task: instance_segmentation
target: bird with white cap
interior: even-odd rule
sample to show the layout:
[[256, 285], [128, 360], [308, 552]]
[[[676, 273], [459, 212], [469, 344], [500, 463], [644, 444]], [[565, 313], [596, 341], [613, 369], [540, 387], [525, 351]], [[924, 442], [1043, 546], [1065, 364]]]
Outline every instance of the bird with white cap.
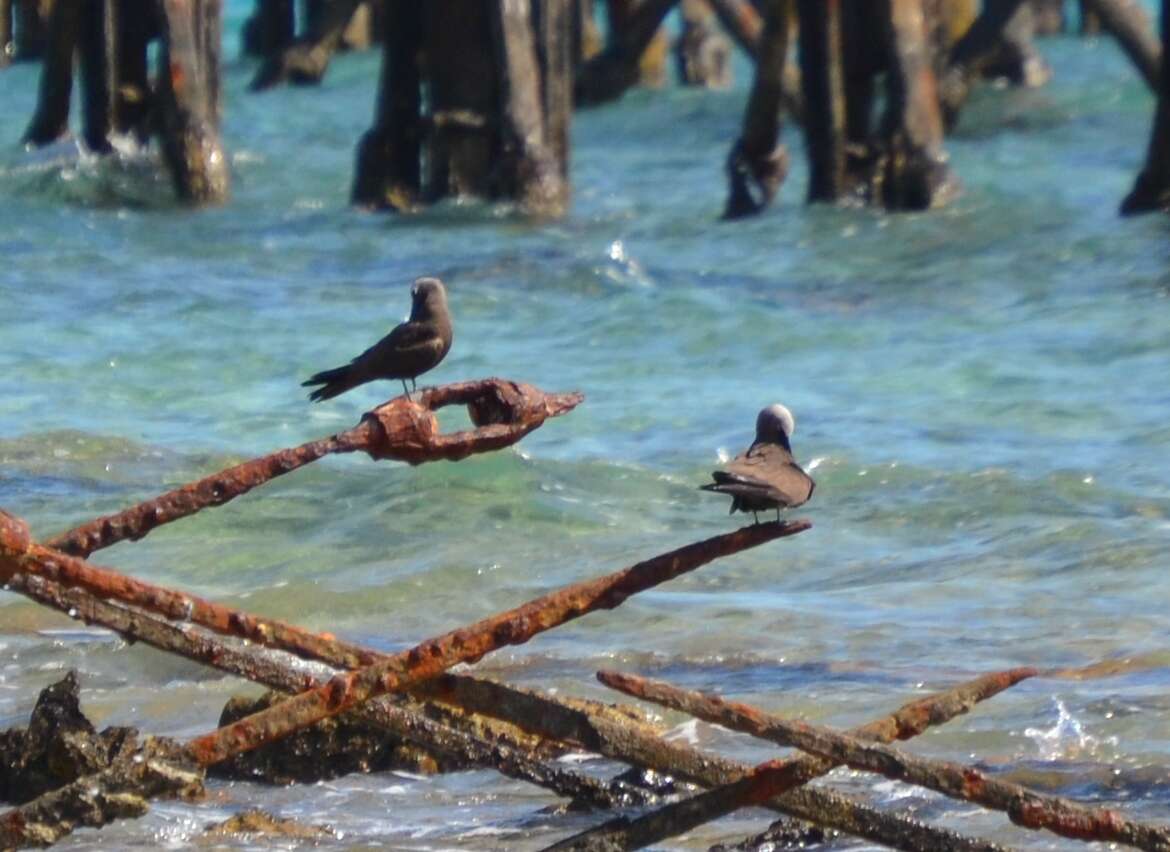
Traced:
[[779, 403], [762, 409], [757, 418], [755, 439], [751, 446], [720, 470], [712, 472], [713, 482], [702, 486], [702, 490], [726, 494], [732, 497], [730, 512], [752, 512], [758, 524], [758, 512], [775, 508], [778, 521], [781, 509], [802, 505], [811, 497], [816, 483], [793, 458], [790, 441], [795, 429], [795, 420], [789, 409]]

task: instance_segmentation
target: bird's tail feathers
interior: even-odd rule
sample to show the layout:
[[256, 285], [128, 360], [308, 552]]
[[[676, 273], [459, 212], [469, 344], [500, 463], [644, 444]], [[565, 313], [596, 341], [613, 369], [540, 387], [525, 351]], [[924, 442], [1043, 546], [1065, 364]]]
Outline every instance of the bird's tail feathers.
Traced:
[[303, 388], [319, 385], [309, 396], [310, 401], [318, 402], [330, 399], [350, 389], [360, 383], [351, 365], [345, 366], [318, 372], [302, 383]]

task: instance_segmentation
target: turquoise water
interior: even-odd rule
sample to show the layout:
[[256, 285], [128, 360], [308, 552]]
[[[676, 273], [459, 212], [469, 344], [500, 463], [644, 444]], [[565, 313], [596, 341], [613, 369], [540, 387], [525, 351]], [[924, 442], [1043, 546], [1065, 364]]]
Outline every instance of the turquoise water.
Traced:
[[[251, 62], [228, 67], [225, 142], [233, 161], [234, 199], [222, 209], [191, 213], [174, 207], [153, 160], [94, 165], [68, 144], [30, 156], [17, 147], [35, 93], [36, 69], [21, 65], [0, 73], [0, 252], [0, 503], [45, 536], [239, 460], [346, 428], [397, 388], [372, 384], [324, 405], [308, 406], [299, 380], [356, 354], [407, 313], [409, 280], [430, 273], [447, 281], [456, 325], [454, 350], [427, 382], [500, 375], [587, 394], [587, 403], [500, 454], [413, 468], [359, 458], [327, 459], [233, 503], [99, 554], [99, 563], [384, 648], [401, 647], [549, 590], [737, 526], [723, 500], [696, 490], [720, 457], [746, 447], [759, 408], [780, 400], [796, 413], [795, 452], [818, 480], [810, 532], [713, 565], [627, 603], [486, 659], [482, 668], [515, 681], [608, 698], [591, 676], [602, 665], [643, 672], [835, 725], [858, 724], [919, 694], [998, 667], [1075, 665], [1126, 657], [1135, 664], [1110, 679], [1029, 681], [913, 744], [914, 751], [1000, 768], [1052, 791], [1091, 798], [1152, 820], [1166, 819], [1168, 768], [1170, 445], [1168, 224], [1161, 216], [1122, 221], [1115, 213], [1144, 156], [1152, 99], [1111, 43], [1060, 38], [1042, 43], [1056, 78], [1040, 91], [981, 90], [946, 146], [965, 193], [947, 210], [917, 216], [805, 207], [800, 136], [786, 130], [796, 166], [774, 209], [752, 221], [722, 224], [723, 158], [737, 130], [749, 77], [741, 64], [734, 90], [635, 92], [616, 105], [576, 116], [573, 210], [563, 222], [536, 226], [488, 205], [445, 205], [417, 217], [369, 216], [346, 208], [355, 143], [371, 118], [377, 56], [341, 57], [321, 89], [245, 94]], [[484, 771], [433, 778], [373, 776], [276, 791], [226, 784], [203, 806], [161, 805], [145, 819], [73, 838], [75, 848], [183, 843], [202, 825], [249, 803], [346, 829], [336, 848], [535, 848], [588, 822], [539, 814], [554, 798]], [[87, 629], [0, 594], [0, 727], [24, 722], [37, 691], [72, 666], [82, 671], [83, 703], [100, 724], [125, 723], [181, 737], [210, 729], [238, 682]], [[1061, 842], [900, 787], [838, 772], [833, 784], [1020, 847], [1057, 848]], [[671, 848], [699, 848], [763, 829], [770, 816], [752, 810], [673, 841]], [[759, 761], [773, 751], [705, 725], [681, 730], [723, 753]]]

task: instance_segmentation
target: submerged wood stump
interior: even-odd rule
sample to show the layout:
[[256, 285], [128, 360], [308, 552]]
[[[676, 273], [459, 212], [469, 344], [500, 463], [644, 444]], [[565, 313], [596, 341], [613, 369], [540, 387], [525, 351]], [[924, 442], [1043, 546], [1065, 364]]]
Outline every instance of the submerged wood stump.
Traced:
[[386, 7], [383, 64], [374, 125], [359, 144], [352, 199], [360, 207], [405, 212], [450, 196], [514, 200], [527, 212], [543, 216], [562, 214], [568, 201], [568, 135], [572, 69], [570, 0], [501, 0], [489, 4], [473, 0], [441, 0], [420, 6], [408, 0], [389, 0]]

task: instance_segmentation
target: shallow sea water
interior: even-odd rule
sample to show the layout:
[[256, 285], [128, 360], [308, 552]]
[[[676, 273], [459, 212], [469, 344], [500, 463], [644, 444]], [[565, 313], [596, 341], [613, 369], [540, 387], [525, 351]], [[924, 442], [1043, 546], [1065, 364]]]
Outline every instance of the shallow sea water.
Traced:
[[[397, 389], [382, 383], [309, 407], [297, 382], [360, 351], [406, 314], [410, 278], [435, 273], [448, 282], [456, 327], [455, 348], [427, 383], [500, 375], [588, 395], [580, 409], [541, 428], [512, 451], [416, 468], [332, 457], [237, 501], [100, 554], [98, 563], [382, 648], [395, 649], [558, 587], [737, 526], [722, 499], [696, 491], [720, 457], [747, 446], [759, 408], [781, 400], [796, 413], [795, 452], [818, 480], [809, 532], [721, 562], [484, 661], [481, 668], [519, 683], [612, 700], [591, 675], [600, 666], [636, 671], [836, 726], [858, 724], [921, 694], [997, 668], [1133, 661], [1109, 679], [1028, 681], [912, 744], [914, 752], [978, 763], [1041, 787], [1166, 822], [1170, 771], [1170, 573], [1169, 252], [1165, 217], [1122, 220], [1115, 213], [1144, 156], [1152, 99], [1111, 43], [1068, 38], [1041, 43], [1056, 76], [1043, 90], [980, 90], [947, 147], [965, 192], [949, 209], [918, 216], [806, 207], [800, 136], [786, 130], [796, 166], [774, 209], [749, 222], [721, 223], [724, 155], [737, 130], [749, 74], [741, 62], [733, 91], [644, 91], [574, 119], [574, 208], [563, 222], [534, 226], [489, 205], [445, 205], [417, 217], [369, 216], [346, 207], [355, 143], [371, 117], [377, 56], [340, 57], [321, 89], [246, 94], [252, 63], [231, 61], [224, 140], [233, 160], [234, 200], [222, 209], [191, 213], [175, 208], [151, 160], [95, 165], [67, 145], [28, 155], [17, 144], [36, 89], [36, 68], [16, 67], [0, 74], [0, 298], [0, 503], [45, 536], [247, 457], [344, 429]], [[478, 771], [438, 777], [370, 776], [279, 790], [217, 783], [207, 804], [160, 804], [147, 818], [72, 837], [66, 848], [183, 847], [204, 824], [251, 803], [344, 830], [332, 848], [537, 848], [590, 822], [540, 813], [556, 800], [540, 790]], [[210, 729], [237, 681], [120, 641], [0, 593], [0, 728], [25, 722], [37, 691], [71, 667], [81, 671], [84, 706], [96, 721], [181, 736]], [[906, 788], [838, 771], [832, 785], [1019, 848], [1076, 846]], [[748, 810], [669, 844], [695, 850], [764, 829], [770, 814]], [[776, 753], [764, 745], [667, 714], [703, 746], [753, 761]], [[229, 24], [237, 28], [247, 7], [233, 2]]]

